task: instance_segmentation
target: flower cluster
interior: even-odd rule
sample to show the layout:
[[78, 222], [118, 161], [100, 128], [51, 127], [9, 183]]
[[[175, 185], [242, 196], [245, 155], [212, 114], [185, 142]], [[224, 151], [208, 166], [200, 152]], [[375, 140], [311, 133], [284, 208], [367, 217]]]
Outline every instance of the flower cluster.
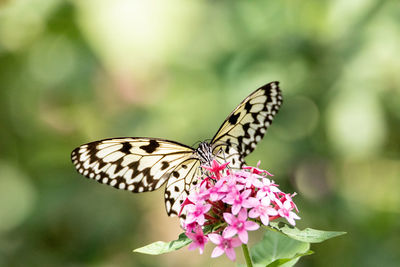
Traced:
[[190, 250], [198, 248], [202, 255], [206, 243], [210, 241], [216, 245], [210, 257], [217, 257], [225, 253], [230, 260], [234, 261], [236, 257], [234, 248], [248, 243], [248, 231], [257, 230], [262, 224], [267, 226], [272, 219], [285, 218], [290, 224], [295, 225], [295, 220], [300, 219], [294, 211], [299, 212], [291, 198], [296, 194], [287, 194], [280, 191], [275, 183], [266, 176], [273, 176], [268, 172], [255, 167], [245, 167], [241, 170], [235, 171], [226, 168], [228, 163], [220, 165], [214, 160], [210, 166], [201, 166], [207, 171], [207, 177], [193, 189], [182, 205], [181, 213], [185, 215], [182, 225], [186, 232], [187, 237], [191, 239]]

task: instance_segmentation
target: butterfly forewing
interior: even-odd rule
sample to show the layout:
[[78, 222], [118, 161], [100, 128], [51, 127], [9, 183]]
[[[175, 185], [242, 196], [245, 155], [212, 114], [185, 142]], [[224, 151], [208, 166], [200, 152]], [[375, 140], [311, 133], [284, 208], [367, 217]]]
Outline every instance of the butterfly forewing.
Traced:
[[[236, 157], [231, 156], [234, 161], [239, 160], [241, 164], [244, 164], [244, 157], [253, 151], [257, 144], [263, 137], [268, 127], [277, 113], [282, 102], [281, 92], [278, 86], [279, 82], [272, 82], [259, 88], [242, 101], [225, 120], [210, 143], [213, 145], [213, 154], [218, 153], [218, 151], [224, 151], [229, 156], [235, 154]], [[237, 163], [231, 162], [235, 165]]]
[[190, 158], [193, 154], [193, 149], [184, 145], [174, 142], [160, 139], [150, 138], [113, 138], [94, 142], [83, 145], [75, 149], [72, 153], [71, 158], [78, 172], [89, 178], [95, 179], [99, 182], [113, 186], [117, 188], [137, 192], [151, 191], [157, 189], [165, 183], [168, 178], [170, 173], [182, 162]]

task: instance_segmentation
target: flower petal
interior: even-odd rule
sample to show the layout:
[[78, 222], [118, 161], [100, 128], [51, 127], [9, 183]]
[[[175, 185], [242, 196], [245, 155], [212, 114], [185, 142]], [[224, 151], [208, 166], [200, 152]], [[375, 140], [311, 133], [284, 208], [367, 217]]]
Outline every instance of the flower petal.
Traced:
[[261, 200], [261, 204], [265, 206], [269, 206], [271, 201], [269, 197], [267, 196], [263, 197]]
[[[261, 203], [260, 202], [257, 198], [251, 197], [249, 198], [243, 202], [242, 206], [248, 208], [252, 208], [257, 206]], [[267, 205], [269, 205], [268, 203]]]
[[233, 224], [235, 222], [236, 218], [235, 216], [230, 213], [223, 213], [223, 216], [225, 220], [228, 224]]
[[238, 214], [238, 219], [239, 221], [243, 221], [247, 220], [248, 216], [247, 215], [247, 211], [244, 207], [243, 210], [242, 208]]
[[197, 248], [199, 248], [199, 253], [202, 254], [203, 254], [204, 250], [204, 245], [205, 244], [201, 245]]
[[231, 247], [232, 247], [234, 248], [239, 246], [243, 244], [242, 243], [238, 238], [234, 238], [232, 239], [231, 240]]
[[197, 248], [197, 244], [193, 242], [188, 246], [188, 250], [195, 250]]
[[248, 190], [246, 190], [241, 194], [243, 198], [246, 198], [250, 195], [251, 191], [249, 188]]
[[211, 242], [215, 244], [219, 245], [223, 240], [222, 236], [218, 234], [208, 234], [208, 237]]
[[278, 211], [270, 206], [270, 207], [267, 208], [267, 212], [266, 213], [271, 216], [275, 216], [278, 215]]
[[288, 200], [287, 200], [283, 203], [283, 207], [289, 210], [293, 209], [292, 208], [292, 205], [290, 201]]
[[233, 204], [232, 208], [231, 210], [233, 215], [237, 215], [239, 212], [241, 208], [241, 205]]
[[222, 247], [216, 246], [218, 247], [215, 247], [211, 255], [212, 258], [215, 258], [220, 256], [224, 253], [224, 249], [220, 248]]
[[256, 218], [260, 216], [260, 212], [256, 209], [258, 208], [254, 208], [250, 210], [248, 215], [249, 215], [250, 218]]
[[294, 219], [290, 217], [288, 217], [286, 218], [289, 223], [294, 226], [296, 225], [294, 224], [296, 224]]
[[246, 221], [245, 224], [245, 229], [249, 231], [253, 231], [259, 229], [259, 225], [255, 222], [251, 221]]
[[225, 252], [227, 256], [231, 261], [235, 261], [236, 260], [236, 256], [235, 252], [233, 248], [227, 248], [225, 251]]
[[238, 231], [235, 227], [229, 226], [228, 227], [227, 226], [223, 232], [223, 238], [226, 238], [224, 239], [232, 237], [236, 234], [239, 232]]
[[290, 212], [290, 216], [295, 219], [301, 219], [296, 213], [292, 212]]
[[247, 244], [248, 240], [248, 234], [246, 230], [241, 230], [243, 231], [238, 232], [238, 236], [241, 242], [245, 244]]
[[187, 232], [185, 234], [189, 239], [194, 240], [195, 240], [196, 236], [196, 234], [195, 233]]
[[269, 216], [267, 215], [264, 215], [260, 216], [261, 221], [264, 225], [268, 226], [269, 224]]

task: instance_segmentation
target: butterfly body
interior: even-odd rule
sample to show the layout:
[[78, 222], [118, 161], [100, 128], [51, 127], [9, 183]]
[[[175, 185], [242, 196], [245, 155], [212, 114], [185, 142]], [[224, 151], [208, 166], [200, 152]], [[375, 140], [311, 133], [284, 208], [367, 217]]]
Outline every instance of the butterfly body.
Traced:
[[199, 160], [202, 165], [204, 164], [209, 165], [214, 160], [215, 156], [214, 154], [213, 156], [212, 149], [213, 151], [211, 144], [210, 144], [207, 142], [201, 142], [198, 147], [199, 148], [195, 149], [195, 154], [196, 156]]
[[230, 168], [241, 168], [244, 164], [244, 157], [253, 151], [257, 144], [263, 137], [273, 118], [277, 113], [282, 102], [281, 92], [278, 86], [278, 82], [272, 82], [259, 88], [242, 101], [228, 116], [210, 142], [201, 142], [196, 149], [177, 142], [158, 138], [136, 137], [111, 138], [84, 144], [72, 151], [71, 158], [78, 172], [87, 177], [108, 185], [136, 193], [156, 190], [166, 183], [166, 187], [164, 196], [166, 208], [168, 215], [177, 215], [180, 209], [180, 205], [186, 197], [190, 187], [198, 182], [199, 166], [204, 165], [209, 165], [214, 159], [221, 163], [230, 161]]

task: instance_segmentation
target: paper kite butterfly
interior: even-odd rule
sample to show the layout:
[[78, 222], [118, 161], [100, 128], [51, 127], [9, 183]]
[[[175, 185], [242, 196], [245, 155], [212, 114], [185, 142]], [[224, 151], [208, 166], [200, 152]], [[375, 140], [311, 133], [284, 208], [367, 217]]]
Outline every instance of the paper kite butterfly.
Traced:
[[74, 150], [71, 155], [72, 161], [79, 173], [87, 177], [120, 189], [124, 189], [136, 193], [156, 190], [166, 183], [165, 194], [165, 202], [166, 210], [169, 216], [178, 214], [182, 201], [186, 198], [191, 186], [196, 184], [198, 180], [196, 175], [200, 165], [209, 164], [214, 159], [220, 162], [230, 162], [230, 168], [241, 168], [244, 164], [244, 157], [253, 151], [257, 144], [263, 137], [279, 109], [282, 102], [282, 95], [277, 82], [271, 82], [259, 88], [242, 101], [228, 116], [210, 142], [201, 142], [196, 149], [177, 142], [156, 138], [134, 137], [114, 138], [97, 141], [82, 145]]

